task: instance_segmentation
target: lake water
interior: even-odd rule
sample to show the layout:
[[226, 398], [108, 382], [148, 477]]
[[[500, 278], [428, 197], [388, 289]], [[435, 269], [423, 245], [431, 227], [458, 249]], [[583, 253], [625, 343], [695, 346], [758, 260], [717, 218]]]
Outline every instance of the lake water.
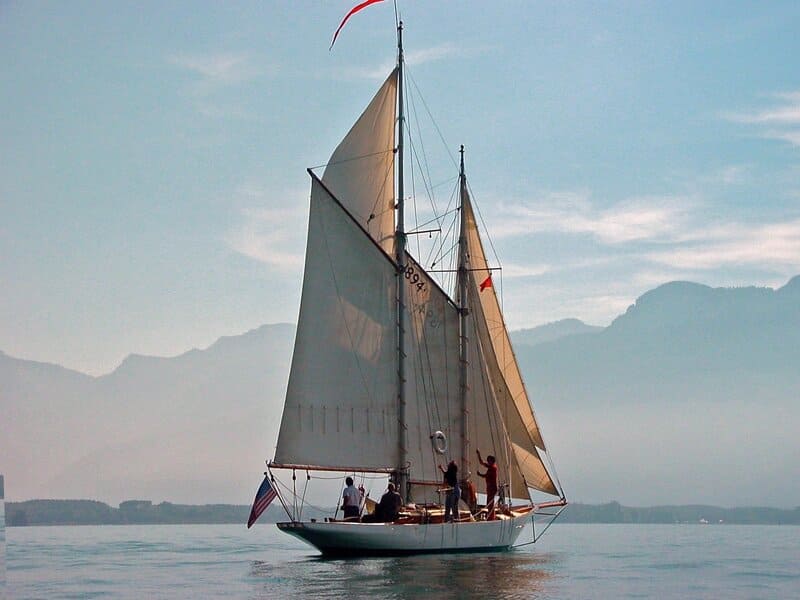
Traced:
[[[800, 598], [800, 527], [782, 526], [682, 525], [587, 525], [555, 524], [537, 544], [502, 553], [368, 559], [322, 560], [313, 549], [279, 531], [272, 525], [259, 525], [249, 531], [242, 525], [35, 527], [6, 529], [7, 598], [287, 598], [291, 596], [322, 598], [580, 598]], [[520, 542], [529, 540], [529, 530], [521, 535]]]

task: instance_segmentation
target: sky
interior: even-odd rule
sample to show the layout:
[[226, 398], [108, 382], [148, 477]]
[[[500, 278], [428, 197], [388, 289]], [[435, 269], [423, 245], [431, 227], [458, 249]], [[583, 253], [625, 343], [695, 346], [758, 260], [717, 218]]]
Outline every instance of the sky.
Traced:
[[[1, 2], [0, 15], [0, 349], [11, 356], [61, 364], [94, 375], [110, 372], [129, 354], [173, 355], [267, 323], [297, 322], [310, 188], [306, 167], [323, 164], [392, 68], [395, 50], [394, 9], [387, 1], [354, 15], [330, 52], [331, 34], [355, 0], [279, 2]], [[800, 5], [795, 2], [436, 2], [400, 2], [409, 75], [447, 145], [425, 145], [448, 165], [432, 182], [446, 182], [457, 173], [447, 157], [465, 144], [470, 187], [503, 267], [501, 280], [507, 323], [513, 330], [569, 317], [604, 326], [650, 288], [679, 278], [719, 286], [780, 286], [800, 271], [800, 53]]]

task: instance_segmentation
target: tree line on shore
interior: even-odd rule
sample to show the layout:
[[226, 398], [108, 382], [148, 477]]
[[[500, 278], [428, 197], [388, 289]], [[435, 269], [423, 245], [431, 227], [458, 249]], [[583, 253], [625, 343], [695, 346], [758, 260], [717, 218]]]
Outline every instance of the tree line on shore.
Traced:
[[[225, 524], [246, 523], [250, 508], [246, 505], [215, 504], [203, 505], [185, 505], [163, 502], [156, 504], [146, 500], [131, 500], [122, 502], [117, 509], [103, 502], [91, 500], [30, 500], [21, 502], [7, 502], [5, 514], [7, 526], [70, 525], [179, 524]], [[784, 509], [765, 507], [749, 507], [729, 508], [701, 505], [644, 507], [628, 507], [615, 502], [595, 505], [576, 503], [570, 504], [558, 520], [563, 523], [660, 524], [687, 523], [800, 525], [800, 508]], [[261, 516], [260, 523], [273, 523], [287, 519], [281, 506], [273, 505]], [[305, 514], [303, 518], [323, 518], [325, 514]]]

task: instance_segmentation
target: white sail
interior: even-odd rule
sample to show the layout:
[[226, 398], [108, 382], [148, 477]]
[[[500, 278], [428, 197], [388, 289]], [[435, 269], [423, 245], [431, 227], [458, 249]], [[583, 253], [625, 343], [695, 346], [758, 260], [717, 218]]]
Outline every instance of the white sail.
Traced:
[[278, 464], [306, 465], [347, 469], [389, 469], [397, 463], [397, 410], [395, 268], [392, 262], [315, 177], [312, 186], [308, 237], [301, 305], [287, 393], [274, 462]]
[[557, 489], [537, 450], [545, 448], [538, 426], [523, 383], [493, 286], [484, 284], [490, 273], [468, 195], [463, 200], [464, 217], [466, 222], [469, 268], [472, 274], [468, 281], [468, 303], [480, 353], [481, 365], [486, 380], [485, 385], [492, 390], [492, 400], [499, 414], [511, 445], [514, 460], [507, 459], [511, 467], [515, 463], [520, 473], [511, 473], [512, 485], [516, 486], [515, 478], [522, 477], [526, 485], [549, 494], [558, 495]]
[[[335, 151], [321, 181], [313, 176], [307, 250], [301, 307], [291, 371], [274, 464], [349, 470], [408, 470], [415, 501], [437, 501], [438, 466], [454, 460], [461, 464], [463, 414], [468, 413], [467, 464], [460, 465], [462, 477], [481, 469], [473, 449], [497, 456], [502, 482], [509, 483], [514, 497], [527, 497], [527, 486], [557, 495], [556, 488], [539, 454], [545, 447], [515, 359], [493, 286], [479, 289], [490, 273], [468, 194], [463, 199], [469, 276], [467, 286], [467, 323], [466, 407], [461, 404], [459, 370], [459, 308], [407, 252], [403, 271], [398, 274], [391, 252], [394, 236], [393, 201], [393, 151], [397, 73], [395, 69]], [[398, 433], [398, 345], [396, 285], [405, 285], [405, 411], [406, 465], [398, 464], [400, 440]], [[446, 452], [438, 452], [431, 436], [443, 431], [448, 445]]]
[[528, 494], [521, 476], [514, 463], [514, 457], [507, 442], [508, 438], [503, 420], [495, 400], [495, 395], [491, 380], [486, 370], [479, 336], [474, 318], [470, 315], [467, 321], [467, 343], [469, 360], [467, 366], [467, 409], [469, 413], [469, 422], [468, 435], [470, 450], [467, 456], [469, 461], [465, 474], [469, 473], [480, 492], [484, 491], [484, 486], [477, 474], [486, 470], [478, 461], [475, 449], [480, 450], [484, 461], [488, 455], [495, 455], [498, 467], [498, 484], [506, 483], [510, 481], [514, 484], [513, 495], [519, 498], [526, 498]]
[[394, 255], [394, 157], [397, 84], [397, 68], [389, 76], [363, 113], [330, 157], [322, 178], [324, 184], [358, 222], [389, 255]]
[[[527, 486], [549, 494], [558, 495], [557, 489], [541, 458], [538, 450], [530, 437], [516, 404], [511, 398], [505, 379], [498, 363], [485, 317], [482, 311], [480, 296], [481, 292], [478, 286], [470, 285], [468, 293], [470, 313], [474, 321], [474, 331], [477, 336], [477, 343], [480, 359], [480, 365], [483, 369], [482, 384], [492, 391], [492, 396], [486, 402], [492, 402], [504, 427], [501, 439], [509, 441], [511, 447], [503, 446], [503, 452], [511, 455], [505, 458], [509, 465], [514, 494], [518, 493]], [[527, 490], [522, 495], [514, 497], [527, 497]]]
[[[523, 422], [530, 442], [542, 449], [546, 449], [520, 373], [494, 287], [484, 285], [484, 289], [479, 294], [480, 306], [488, 327], [488, 331], [497, 361], [498, 367], [505, 380], [506, 386]], [[467, 197], [463, 209], [463, 216], [467, 221], [467, 238], [469, 262], [472, 283], [479, 288], [491, 274], [484, 251], [473, 210]], [[516, 438], [513, 441], [526, 448], [528, 440]]]
[[[459, 298], [456, 304], [405, 249], [403, 167], [403, 94], [402, 24], [398, 26], [398, 65], [332, 155], [321, 179], [312, 174], [311, 203], [301, 305], [288, 387], [275, 455], [269, 467], [360, 472], [391, 472], [407, 502], [399, 515], [383, 515], [386, 523], [354, 518], [301, 521], [295, 511], [278, 527], [331, 555], [412, 553], [511, 548], [526, 520], [541, 508], [529, 503], [503, 507], [494, 518], [483, 520], [480, 513], [458, 512], [452, 524], [442, 507], [444, 487], [439, 467], [453, 460], [460, 466], [460, 476], [479, 484], [476, 472], [485, 468], [477, 461], [476, 448], [498, 460], [498, 481], [510, 499], [529, 498], [529, 487], [557, 495], [557, 488], [541, 459], [544, 445], [517, 366], [494, 289], [480, 290], [480, 284], [490, 273], [465, 185], [462, 148], [461, 174], [462, 226], [459, 242]], [[564, 507], [567, 499], [544, 503], [544, 508]], [[395, 156], [398, 160], [397, 199], [395, 195]]]
[[[437, 465], [446, 465], [451, 460], [460, 461], [461, 441], [461, 408], [459, 398], [459, 328], [457, 307], [410, 255], [406, 253], [406, 268], [400, 281], [406, 286], [406, 378], [406, 414], [409, 468], [412, 481], [428, 483], [413, 486], [412, 499], [416, 502], [433, 502], [441, 500], [435, 490], [442, 485], [429, 485], [441, 482], [442, 476]], [[437, 452], [430, 437], [438, 431], [445, 433], [448, 448], [444, 454]]]

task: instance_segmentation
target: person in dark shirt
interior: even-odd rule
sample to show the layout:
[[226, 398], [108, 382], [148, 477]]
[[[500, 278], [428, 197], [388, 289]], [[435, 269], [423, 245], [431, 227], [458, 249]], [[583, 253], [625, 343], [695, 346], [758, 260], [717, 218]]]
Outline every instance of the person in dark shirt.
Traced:
[[495, 513], [495, 497], [498, 491], [497, 484], [497, 467], [495, 457], [491, 455], [487, 455], [487, 460], [483, 461], [480, 451], [476, 449], [477, 454], [480, 464], [487, 468], [485, 473], [476, 472], [478, 475], [486, 480], [486, 506], [488, 514], [487, 520], [493, 520], [496, 518]]
[[376, 509], [376, 514], [379, 521], [390, 522], [397, 520], [402, 503], [402, 499], [399, 493], [395, 489], [395, 485], [390, 482], [386, 493], [384, 493]]
[[459, 516], [458, 511], [458, 505], [460, 498], [460, 489], [458, 479], [458, 468], [455, 462], [451, 460], [446, 470], [439, 464], [439, 468], [444, 475], [444, 483], [447, 485], [448, 489], [445, 501], [445, 522], [449, 522], [453, 520], [458, 520]]

